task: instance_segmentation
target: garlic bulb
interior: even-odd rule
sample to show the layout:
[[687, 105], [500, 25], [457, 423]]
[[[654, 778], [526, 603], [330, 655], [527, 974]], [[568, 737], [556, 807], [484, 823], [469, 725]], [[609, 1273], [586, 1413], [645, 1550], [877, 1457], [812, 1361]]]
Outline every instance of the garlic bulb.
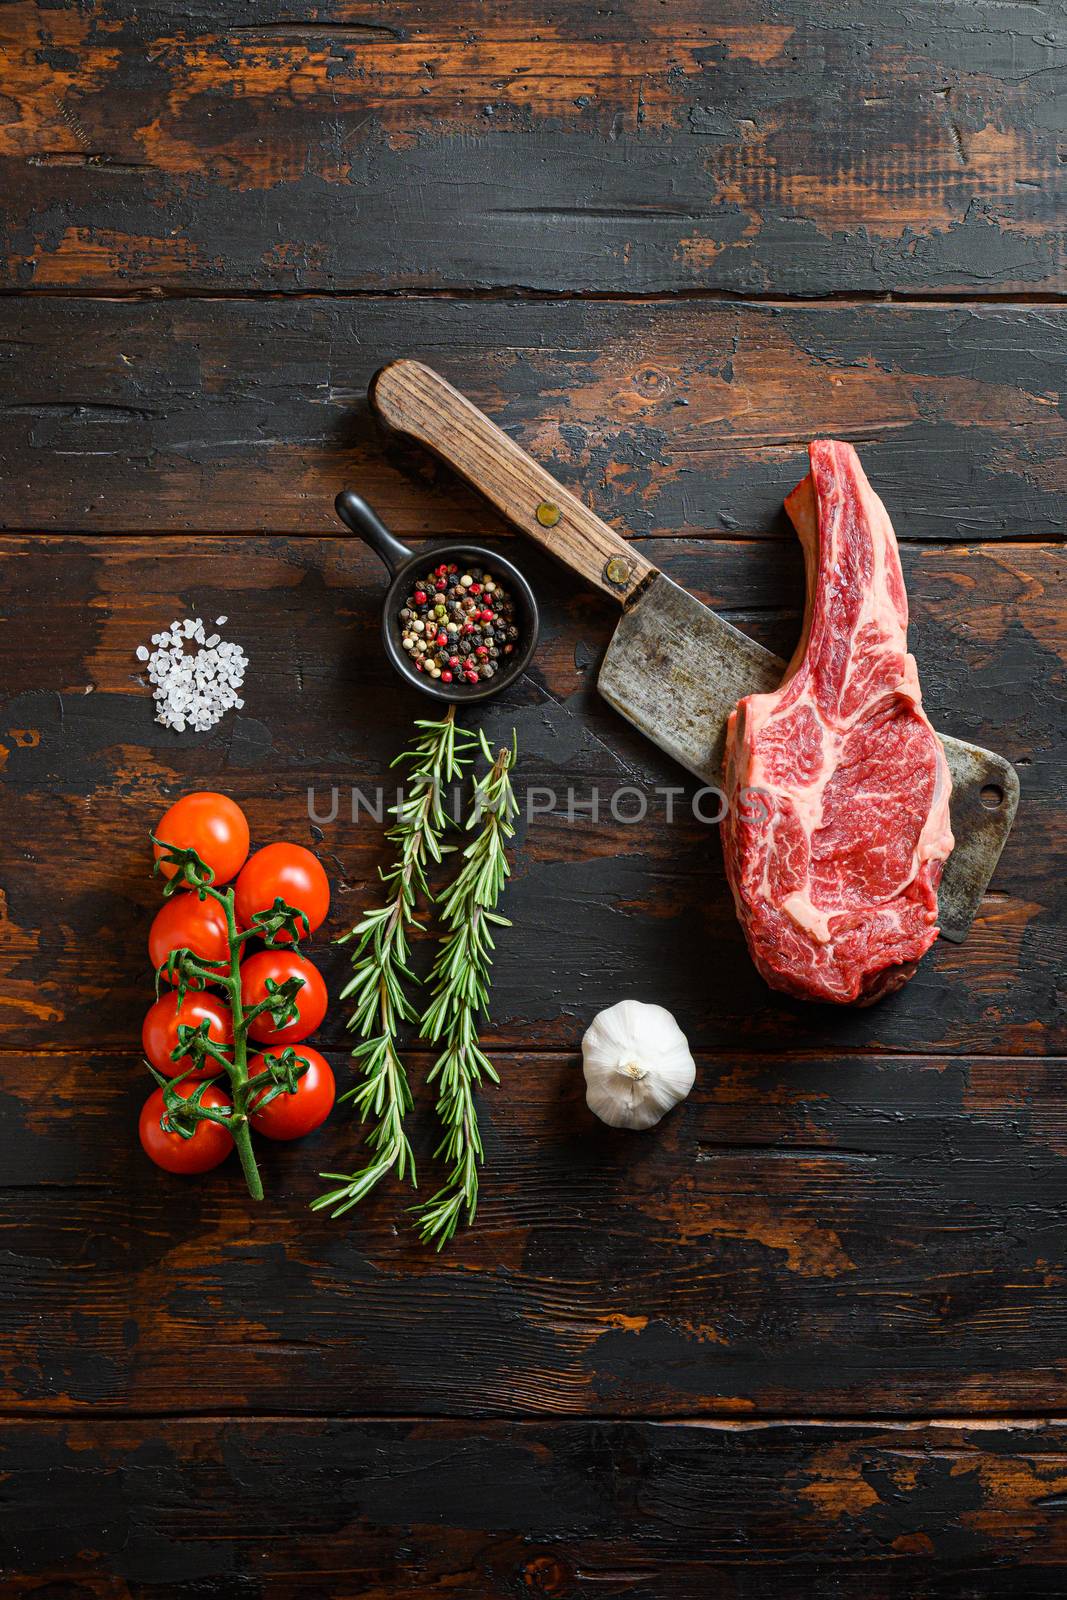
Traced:
[[695, 1065], [686, 1040], [672, 1014], [661, 1006], [626, 999], [599, 1013], [583, 1037], [582, 1047], [587, 1105], [603, 1121], [613, 1127], [644, 1129], [655, 1125], [670, 1108], [689, 1094], [695, 1079]]

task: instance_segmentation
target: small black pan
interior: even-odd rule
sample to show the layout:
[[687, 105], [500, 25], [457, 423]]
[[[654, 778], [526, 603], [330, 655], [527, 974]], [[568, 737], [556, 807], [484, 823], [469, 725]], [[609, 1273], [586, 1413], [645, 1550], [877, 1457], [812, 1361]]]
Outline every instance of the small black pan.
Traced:
[[[500, 693], [520, 676], [532, 658], [538, 639], [540, 622], [538, 605], [529, 583], [512, 563], [495, 552], [465, 541], [438, 542], [413, 550], [391, 534], [368, 504], [353, 491], [343, 491], [337, 495], [334, 506], [340, 519], [371, 546], [388, 568], [392, 580], [386, 594], [382, 613], [382, 637], [386, 653], [398, 673], [411, 685], [438, 701], [458, 704], [482, 702]], [[445, 559], [485, 567], [507, 582], [514, 602], [519, 636], [515, 657], [490, 680], [477, 685], [441, 683], [416, 670], [402, 646], [397, 617], [406, 600], [413, 579], [424, 574], [428, 563]]]

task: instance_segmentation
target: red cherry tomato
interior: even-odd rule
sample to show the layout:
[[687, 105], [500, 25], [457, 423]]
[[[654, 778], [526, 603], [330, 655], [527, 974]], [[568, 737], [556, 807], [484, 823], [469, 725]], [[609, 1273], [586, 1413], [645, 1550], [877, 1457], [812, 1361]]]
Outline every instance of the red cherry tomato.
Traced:
[[[228, 1009], [213, 995], [205, 991], [184, 994], [180, 1008], [177, 991], [172, 989], [161, 996], [152, 1006], [144, 1019], [142, 1039], [145, 1056], [156, 1070], [169, 1076], [175, 1076], [190, 1067], [191, 1059], [188, 1053], [175, 1062], [171, 1054], [179, 1047], [178, 1024], [196, 1028], [206, 1019], [209, 1024], [208, 1036], [215, 1044], [226, 1045], [233, 1043], [232, 1020]], [[222, 1069], [209, 1057], [205, 1057], [198, 1077], [213, 1076]]]
[[[308, 1070], [299, 1078], [295, 1093], [282, 1092], [257, 1112], [252, 1100], [251, 1126], [258, 1132], [275, 1140], [290, 1140], [300, 1138], [317, 1128], [326, 1120], [333, 1106], [335, 1097], [335, 1080], [329, 1064], [321, 1054], [310, 1046], [303, 1044], [296, 1049], [297, 1058], [308, 1062]], [[265, 1055], [259, 1055], [249, 1063], [249, 1075], [253, 1079], [266, 1069]]]
[[267, 997], [266, 980], [271, 978], [277, 985], [294, 976], [304, 979], [304, 984], [294, 999], [300, 1015], [281, 1029], [275, 1027], [272, 1017], [267, 1011], [254, 1018], [249, 1027], [250, 1036], [261, 1043], [273, 1045], [295, 1044], [312, 1034], [321, 1024], [327, 1008], [327, 992], [322, 976], [313, 964], [293, 950], [271, 949], [252, 954], [241, 966], [241, 984], [242, 1004], [246, 1011]]
[[149, 931], [148, 946], [151, 962], [157, 970], [173, 950], [185, 947], [207, 964], [218, 967], [222, 974], [228, 973], [229, 954], [227, 921], [222, 907], [209, 897], [201, 900], [193, 893], [178, 893], [165, 902], [157, 913]]
[[[206, 1172], [224, 1161], [234, 1146], [228, 1129], [212, 1122], [202, 1122], [197, 1125], [191, 1138], [184, 1138], [176, 1132], [162, 1129], [160, 1121], [164, 1115], [163, 1091], [157, 1087], [144, 1103], [139, 1120], [139, 1136], [145, 1152], [156, 1165], [168, 1172], [186, 1174]], [[201, 1102], [205, 1107], [215, 1108], [231, 1104], [228, 1098], [216, 1085], [206, 1085]], [[197, 1080], [189, 1080], [177, 1087], [176, 1092], [186, 1099], [200, 1086]]]
[[[240, 873], [235, 890], [235, 908], [240, 928], [251, 928], [255, 912], [269, 911], [278, 897], [302, 913], [306, 925], [305, 932], [311, 933], [322, 924], [328, 912], [330, 899], [329, 883], [325, 871], [313, 853], [299, 844], [276, 843], [266, 846], [252, 855]], [[284, 929], [277, 937], [280, 942], [290, 942], [290, 935]]]
[[[229, 882], [242, 868], [248, 855], [250, 838], [248, 823], [241, 808], [227, 796], [214, 792], [195, 792], [181, 798], [167, 810], [155, 830], [155, 836], [166, 844], [194, 849], [213, 871], [216, 887]], [[177, 870], [173, 864], [165, 863], [159, 868], [165, 877], [172, 878]], [[156, 844], [153, 851], [157, 860], [164, 851]]]

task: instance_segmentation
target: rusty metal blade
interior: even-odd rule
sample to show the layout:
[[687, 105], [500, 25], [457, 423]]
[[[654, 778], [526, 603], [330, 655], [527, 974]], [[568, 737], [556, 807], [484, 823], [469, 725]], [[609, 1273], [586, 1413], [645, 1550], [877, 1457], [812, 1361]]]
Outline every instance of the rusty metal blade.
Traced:
[[[785, 664], [661, 573], [626, 612], [610, 643], [597, 684], [607, 702], [665, 752], [710, 786], [721, 784], [726, 723], [739, 698], [748, 693], [769, 691], [779, 684]], [[954, 942], [965, 940], [1007, 839], [1018, 806], [1019, 782], [1014, 768], [1001, 756], [951, 737], [941, 735], [954, 785], [951, 814], [956, 846], [945, 868], [939, 895], [941, 935]]]

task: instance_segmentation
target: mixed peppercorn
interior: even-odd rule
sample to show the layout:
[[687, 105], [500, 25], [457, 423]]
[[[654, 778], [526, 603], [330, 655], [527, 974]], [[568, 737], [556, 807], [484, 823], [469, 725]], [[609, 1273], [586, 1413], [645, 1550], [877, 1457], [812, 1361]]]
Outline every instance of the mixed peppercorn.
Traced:
[[417, 670], [440, 682], [475, 685], [494, 677], [514, 654], [519, 636], [513, 599], [491, 571], [477, 566], [465, 568], [456, 563], [441, 563], [415, 582], [398, 615], [401, 644]]

